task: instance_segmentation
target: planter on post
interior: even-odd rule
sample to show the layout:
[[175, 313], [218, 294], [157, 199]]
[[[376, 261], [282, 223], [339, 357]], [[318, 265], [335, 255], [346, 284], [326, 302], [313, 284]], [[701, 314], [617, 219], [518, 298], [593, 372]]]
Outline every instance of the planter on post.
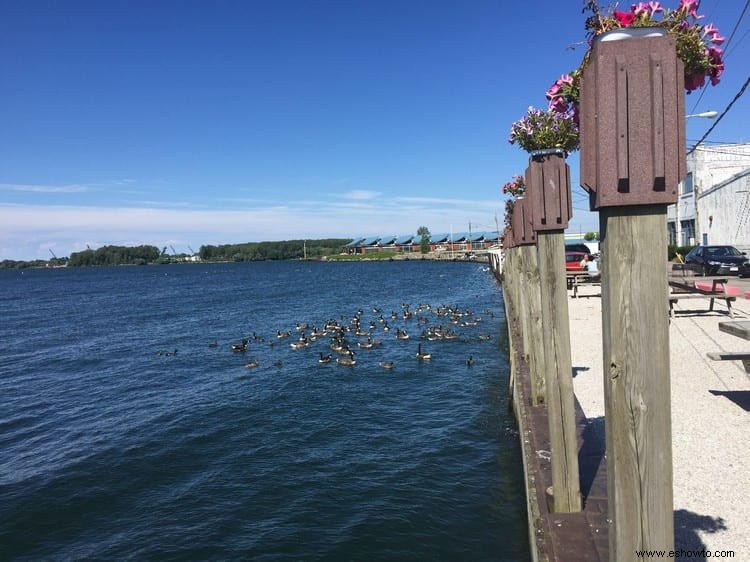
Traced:
[[565, 160], [565, 152], [558, 149], [532, 151], [525, 177], [528, 197], [533, 206], [532, 221], [537, 237], [538, 266], [540, 279], [541, 339], [546, 377], [546, 400], [550, 437], [553, 498], [552, 509], [556, 512], [576, 512], [581, 510], [578, 458], [578, 447], [575, 420], [569, 321], [565, 265], [564, 231], [571, 216], [569, 167]]
[[[590, 62], [584, 72], [581, 88], [580, 136], [581, 142], [581, 185], [591, 194], [592, 210], [604, 207], [655, 204], [671, 204], [677, 202], [678, 184], [686, 175], [684, 68], [682, 61], [676, 57], [674, 39], [661, 28], [616, 29], [595, 38]], [[637, 36], [645, 30], [650, 36]]]
[[[608, 487], [610, 530], [610, 561], [631, 560], [637, 550], [674, 550], [670, 397], [670, 369], [667, 303], [668, 283], [665, 261], [667, 204], [676, 203], [678, 183], [685, 176], [684, 103], [683, 65], [676, 55], [674, 38], [667, 36], [617, 38], [612, 31], [596, 37], [581, 86], [581, 184], [590, 192], [592, 209], [599, 209], [602, 256], [602, 321]], [[624, 29], [616, 32], [648, 32]], [[647, 28], [649, 34], [662, 29]]]

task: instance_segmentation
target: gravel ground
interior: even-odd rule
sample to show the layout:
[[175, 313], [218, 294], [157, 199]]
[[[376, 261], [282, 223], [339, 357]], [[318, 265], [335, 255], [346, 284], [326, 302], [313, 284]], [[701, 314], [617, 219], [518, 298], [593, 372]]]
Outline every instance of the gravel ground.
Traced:
[[[729, 320], [725, 303], [717, 301], [712, 312], [708, 312], [708, 299], [678, 301], [670, 326], [672, 437], [674, 473], [675, 549], [711, 550], [714, 558], [721, 558], [719, 551], [734, 551], [735, 560], [750, 560], [750, 510], [748, 493], [750, 486], [750, 377], [739, 361], [712, 361], [706, 357], [707, 352], [728, 351], [750, 351], [750, 342], [719, 331], [718, 322]], [[575, 393], [590, 423], [604, 436], [604, 399], [603, 395], [600, 287], [592, 286], [580, 290], [578, 299], [568, 298], [571, 329], [571, 344]], [[750, 301], [740, 296], [733, 306], [736, 320], [750, 320]]]

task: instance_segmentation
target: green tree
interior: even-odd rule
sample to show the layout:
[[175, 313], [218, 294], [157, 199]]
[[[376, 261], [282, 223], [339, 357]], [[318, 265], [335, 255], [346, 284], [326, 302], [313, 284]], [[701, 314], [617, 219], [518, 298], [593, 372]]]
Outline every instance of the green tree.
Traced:
[[584, 240], [587, 241], [600, 240], [600, 237], [599, 232], [595, 232], [589, 231], [591, 232], [586, 232], [584, 236]]
[[423, 254], [429, 253], [430, 249], [430, 233], [429, 229], [425, 226], [420, 226], [417, 230], [417, 235], [421, 237], [420, 246], [420, 252]]

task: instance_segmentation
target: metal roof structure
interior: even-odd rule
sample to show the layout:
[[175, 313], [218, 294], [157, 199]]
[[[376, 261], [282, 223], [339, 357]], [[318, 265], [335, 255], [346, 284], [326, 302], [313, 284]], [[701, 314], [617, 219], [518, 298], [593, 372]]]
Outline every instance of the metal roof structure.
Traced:
[[[469, 242], [476, 242], [484, 240], [496, 240], [500, 234], [496, 231], [481, 231], [469, 233], [467, 232], [431, 234], [429, 240], [431, 244]], [[410, 235], [394, 236], [390, 235], [386, 236], [373, 236], [366, 238], [355, 238], [344, 247], [355, 247], [382, 245], [397, 245], [418, 244], [421, 240], [421, 236], [411, 234]]]

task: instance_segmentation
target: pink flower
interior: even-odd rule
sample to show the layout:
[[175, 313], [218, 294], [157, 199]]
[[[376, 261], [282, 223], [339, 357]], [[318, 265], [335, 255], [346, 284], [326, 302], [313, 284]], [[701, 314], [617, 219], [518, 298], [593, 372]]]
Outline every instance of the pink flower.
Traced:
[[558, 82], [557, 81], [546, 91], [546, 95], [547, 99], [551, 100], [559, 95], [562, 89]]
[[656, 1], [650, 1], [649, 4], [649, 8], [651, 12], [652, 16], [655, 13], [659, 13], [663, 12], [663, 9], [660, 2]]
[[709, 77], [712, 85], [715, 86], [720, 82], [720, 78], [723, 73], [724, 69], [724, 63], [722, 62], [709, 71]]
[[703, 35], [704, 37], [709, 35], [714, 34], [719, 32], [718, 28], [712, 23], [709, 23], [703, 27]]
[[680, 0], [680, 4], [676, 11], [682, 11], [690, 15], [695, 19], [700, 19], [704, 16], [698, 16], [697, 11], [699, 3], [699, 0]]
[[[614, 17], [617, 19], [621, 26], [626, 27], [633, 23], [635, 16], [632, 12], [623, 12], [616, 10], [614, 13]], [[688, 0], [682, 0], [685, 1], [690, 1]]]
[[550, 101], [549, 105], [549, 109], [551, 109], [559, 113], [564, 113], [567, 109], [567, 102], [564, 98], [560, 97], [556, 97]]
[[693, 75], [685, 77], [685, 88], [688, 92], [688, 93], [705, 85], [705, 74], [695, 74]]
[[561, 85], [567, 84], [568, 85], [572, 85], [573, 83], [573, 79], [571, 75], [561, 75], [560, 79], [558, 79], [557, 83]]
[[650, 16], [650, 9], [648, 4], [644, 2], [641, 2], [636, 5], [631, 5], [631, 11], [636, 18], [642, 15], [646, 15]]
[[723, 49], [717, 47], [712, 46], [708, 48], [706, 53], [711, 60], [712, 63], [718, 64], [722, 62]]

